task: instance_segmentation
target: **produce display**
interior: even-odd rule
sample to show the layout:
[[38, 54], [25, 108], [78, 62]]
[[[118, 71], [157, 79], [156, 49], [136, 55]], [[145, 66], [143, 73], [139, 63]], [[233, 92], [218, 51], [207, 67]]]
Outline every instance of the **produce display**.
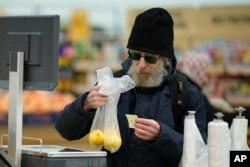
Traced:
[[[47, 113], [58, 112], [64, 108], [66, 104], [72, 102], [75, 98], [72, 94], [68, 93], [64, 93], [57, 91], [52, 92], [42, 91], [24, 91], [23, 94], [23, 112], [24, 114], [33, 113], [37, 114], [42, 113]], [[2, 115], [7, 114], [9, 106], [9, 94], [7, 90], [1, 90], [0, 97], [0, 115]]]

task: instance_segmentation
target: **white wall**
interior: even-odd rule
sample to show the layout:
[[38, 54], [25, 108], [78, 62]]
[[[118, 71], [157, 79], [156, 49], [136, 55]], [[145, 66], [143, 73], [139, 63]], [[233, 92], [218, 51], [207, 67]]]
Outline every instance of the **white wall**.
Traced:
[[0, 0], [0, 6], [3, 10], [5, 15], [22, 15], [45, 14], [56, 14], [60, 15], [62, 22], [68, 21], [71, 15], [72, 11], [78, 9], [87, 11], [89, 14], [89, 21], [90, 25], [95, 25], [100, 26], [104, 28], [108, 34], [115, 35], [121, 35], [124, 33], [126, 25], [126, 13], [127, 9], [132, 8], [138, 7], [169, 6], [169, 8], [174, 7], [180, 7], [184, 6], [199, 7], [209, 5], [209, 6], [218, 5], [250, 5], [250, 0], [187, 0], [174, 0], [170, 1], [166, 0]]

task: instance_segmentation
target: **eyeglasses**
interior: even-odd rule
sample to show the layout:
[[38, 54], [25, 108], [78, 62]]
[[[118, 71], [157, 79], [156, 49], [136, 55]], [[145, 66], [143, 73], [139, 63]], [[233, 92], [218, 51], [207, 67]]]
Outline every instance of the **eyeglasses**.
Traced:
[[156, 57], [148, 54], [144, 54], [144, 56], [141, 55], [141, 53], [131, 51], [130, 49], [128, 52], [129, 57], [133, 60], [136, 60], [137, 61], [141, 59], [141, 57], [144, 57], [144, 59], [147, 63], [152, 64], [158, 63], [157, 62], [160, 58], [161, 57]]

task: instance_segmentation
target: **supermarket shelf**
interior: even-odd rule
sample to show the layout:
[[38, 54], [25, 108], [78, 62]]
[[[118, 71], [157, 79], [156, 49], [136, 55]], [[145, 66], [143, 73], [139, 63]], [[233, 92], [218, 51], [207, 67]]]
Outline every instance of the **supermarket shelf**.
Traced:
[[239, 106], [250, 107], [250, 96], [238, 95], [234, 95], [236, 94], [232, 95], [228, 94], [227, 96], [226, 94], [226, 100], [233, 106]]
[[250, 64], [243, 64], [245, 65], [239, 64], [232, 64], [225, 66], [227, 65], [218, 64], [214, 64], [210, 66], [208, 70], [208, 74], [211, 76], [215, 76], [236, 77], [250, 77]]

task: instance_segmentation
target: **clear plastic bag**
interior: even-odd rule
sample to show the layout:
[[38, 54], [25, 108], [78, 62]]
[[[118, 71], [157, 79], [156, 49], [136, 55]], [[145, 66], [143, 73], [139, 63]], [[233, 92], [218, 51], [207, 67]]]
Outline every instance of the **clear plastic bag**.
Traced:
[[99, 91], [103, 94], [108, 95], [109, 97], [108, 101], [102, 106], [98, 108], [92, 125], [91, 131], [90, 134], [94, 130], [97, 125], [101, 128], [100, 125], [104, 125], [102, 127], [103, 137], [103, 141], [102, 146], [106, 149], [110, 151], [112, 153], [117, 151], [120, 147], [122, 143], [117, 116], [117, 104], [119, 100], [120, 94], [125, 92], [135, 87], [135, 84], [133, 80], [127, 75], [125, 75], [120, 78], [114, 78], [113, 75], [110, 75], [111, 69], [109, 73], [106, 67], [97, 71], [97, 75], [99, 79], [101, 79], [100, 85], [102, 85], [102, 86]]
[[90, 144], [98, 149], [99, 149], [103, 146], [104, 138], [104, 111], [105, 107], [103, 106], [102, 106], [98, 108], [95, 114], [94, 119], [92, 123], [92, 124], [89, 135], [89, 140]]
[[[104, 126], [105, 110], [105, 106], [102, 106], [97, 108], [92, 124], [89, 135], [89, 140], [90, 144], [98, 149], [99, 149], [103, 146], [104, 138]], [[97, 77], [98, 85], [100, 85], [106, 81], [104, 80], [108, 80], [114, 77], [110, 68], [106, 67], [107, 68], [104, 68], [97, 70]]]

